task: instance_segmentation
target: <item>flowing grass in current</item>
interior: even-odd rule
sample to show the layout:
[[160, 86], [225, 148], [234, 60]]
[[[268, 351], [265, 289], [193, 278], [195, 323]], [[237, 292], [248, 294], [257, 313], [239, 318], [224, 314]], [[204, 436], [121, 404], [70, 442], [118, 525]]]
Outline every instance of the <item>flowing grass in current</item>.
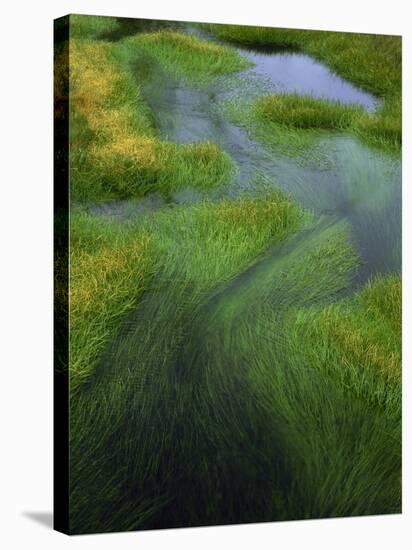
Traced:
[[[195, 270], [191, 276], [198, 290], [227, 275], [230, 270], [230, 263], [241, 265], [259, 252], [272, 239], [280, 239], [296, 226], [299, 216], [297, 208], [281, 195], [272, 194], [269, 198], [245, 199], [232, 202], [226, 201], [216, 204], [205, 203], [196, 207], [168, 209], [147, 215], [143, 222], [135, 221], [120, 223], [116, 220], [111, 221], [81, 212], [71, 215], [70, 234], [71, 238], [70, 259], [70, 373], [71, 391], [75, 392], [93, 373], [98, 359], [108, 339], [112, 337], [122, 318], [134, 308], [150, 278], [167, 255], [176, 252], [175, 248], [184, 245], [184, 250], [189, 248], [189, 240], [193, 238], [189, 265]], [[209, 249], [213, 251], [220, 247], [221, 254], [206, 254]]]
[[[190, 342], [191, 327], [197, 311], [210, 297], [210, 293], [251, 265], [269, 244], [283, 239], [297, 228], [302, 219], [302, 212], [281, 194], [263, 198], [207, 203], [159, 211], [136, 223], [139, 230], [147, 232], [153, 241], [155, 272], [139, 302], [139, 307], [124, 322], [120, 332], [106, 351], [88, 383], [72, 396], [71, 422], [72, 452], [72, 530], [79, 532], [145, 526], [155, 512], [158, 519], [159, 499], [163, 506], [173, 498], [170, 480], [177, 489], [181, 475], [191, 474], [197, 462], [188, 455], [183, 464], [181, 450], [197, 438], [196, 430], [190, 435], [190, 425], [182, 422], [182, 413], [188, 421], [197, 402], [196, 363], [185, 365], [180, 375], [179, 360], [183, 345]], [[115, 441], [115, 468], [108, 447]], [[131, 278], [128, 293], [135, 297], [136, 289]], [[96, 301], [102, 299], [97, 292], [93, 295]], [[193, 384], [188, 379], [193, 372]]]
[[219, 38], [252, 47], [262, 47], [285, 50], [303, 51], [328, 64], [334, 71], [368, 91], [378, 95], [383, 101], [383, 105], [373, 114], [365, 113], [357, 128], [358, 134], [369, 143], [390, 151], [400, 151], [402, 136], [401, 97], [402, 63], [402, 41], [400, 36], [387, 36], [381, 35], [320, 31], [212, 24], [205, 26]]
[[[133, 314], [129, 317], [106, 351], [95, 374], [72, 402], [72, 532], [81, 532], [204, 525], [226, 523], [398, 512], [400, 491], [399, 420], [384, 407], [372, 407], [369, 399], [347, 387], [329, 367], [311, 363], [311, 350], [295, 338], [299, 329], [290, 330], [291, 307], [325, 307], [348, 287], [358, 260], [348, 240], [348, 226], [325, 219], [284, 240], [298, 219], [296, 210], [276, 198], [269, 209], [265, 200], [225, 202], [159, 212], [145, 220], [144, 227], [157, 227], [161, 264]], [[366, 299], [386, 316], [386, 305], [371, 288], [375, 298]], [[277, 216], [272, 210], [282, 204], [289, 214]], [[268, 242], [275, 242], [278, 235], [283, 241], [268, 248]], [[395, 310], [388, 315], [396, 318]]]

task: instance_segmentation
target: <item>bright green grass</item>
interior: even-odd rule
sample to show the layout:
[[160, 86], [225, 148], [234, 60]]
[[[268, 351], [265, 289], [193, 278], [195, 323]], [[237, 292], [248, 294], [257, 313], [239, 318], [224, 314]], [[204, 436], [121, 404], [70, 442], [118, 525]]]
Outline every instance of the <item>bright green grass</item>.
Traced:
[[125, 314], [135, 307], [138, 299], [154, 269], [154, 256], [151, 238], [147, 233], [124, 224], [110, 223], [103, 219], [79, 212], [71, 214], [70, 225], [70, 383], [71, 392], [75, 392], [81, 384], [85, 382], [93, 372], [97, 361], [109, 337], [111, 337]]
[[127, 222], [111, 221], [81, 212], [72, 215], [70, 227], [71, 243], [70, 266], [70, 316], [71, 322], [70, 345], [71, 356], [70, 363], [71, 388], [74, 392], [93, 372], [97, 361], [109, 337], [113, 335], [121, 319], [134, 308], [149, 279], [163, 262], [168, 268], [188, 270], [184, 276], [189, 278], [195, 286], [193, 297], [204, 288], [225, 278], [246, 264], [272, 240], [281, 239], [296, 227], [301, 215], [296, 207], [281, 195], [272, 194], [268, 197], [217, 203], [203, 203], [197, 206], [168, 209], [147, 215], [143, 222]]
[[401, 88], [402, 44], [401, 37], [336, 32], [225, 25], [207, 25], [208, 29], [220, 38], [246, 45], [257, 47], [261, 46], [266, 47], [303, 51], [326, 63], [339, 74], [383, 99], [383, 106], [374, 114], [365, 114], [357, 130], [360, 135], [371, 144], [392, 151], [399, 151], [402, 139], [401, 100]]
[[257, 116], [264, 122], [268, 121], [294, 128], [307, 129], [341, 130], [349, 128], [364, 111], [361, 107], [346, 105], [338, 102], [330, 101], [294, 94], [282, 94], [280, 95], [274, 95], [258, 98], [254, 106]]
[[199, 83], [220, 75], [245, 69], [251, 65], [249, 61], [243, 58], [233, 49], [181, 33], [168, 31], [160, 31], [155, 33], [140, 34], [129, 38], [124, 41], [125, 46], [130, 50], [130, 55], [149, 55], [171, 74], [190, 83]]
[[251, 102], [241, 97], [237, 97], [226, 100], [222, 106], [225, 114], [232, 123], [242, 127], [251, 134], [251, 137], [265, 144], [278, 153], [293, 158], [296, 163], [306, 165], [327, 166], [330, 162], [325, 153], [324, 148], [320, 146], [319, 141], [323, 132], [317, 128], [302, 128], [277, 122], [274, 117], [264, 116], [256, 106], [261, 101], [267, 98], [259, 98]]
[[307, 361], [321, 372], [327, 372], [357, 396], [373, 406], [379, 405], [389, 414], [399, 419], [401, 414], [401, 277], [397, 274], [380, 276], [370, 282], [355, 296], [324, 308], [293, 311], [287, 323], [292, 337], [302, 351], [302, 360]]

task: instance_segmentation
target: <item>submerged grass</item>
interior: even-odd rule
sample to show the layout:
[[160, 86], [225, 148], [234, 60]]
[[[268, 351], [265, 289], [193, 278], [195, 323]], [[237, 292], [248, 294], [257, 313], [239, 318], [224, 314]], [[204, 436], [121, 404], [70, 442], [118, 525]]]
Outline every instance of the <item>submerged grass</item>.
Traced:
[[[168, 209], [148, 215], [142, 220], [119, 223], [80, 212], [71, 216], [70, 293], [70, 349], [71, 353], [70, 368], [71, 391], [75, 392], [93, 373], [98, 359], [109, 337], [113, 336], [122, 318], [133, 309], [151, 277], [163, 263], [173, 267], [172, 254], [185, 254], [190, 257], [185, 267], [191, 269], [190, 278], [198, 291], [230, 275], [233, 268], [240, 269], [256, 255], [272, 240], [280, 240], [296, 227], [301, 215], [297, 207], [280, 194], [273, 194], [268, 197], [252, 199], [247, 198], [217, 203], [202, 203], [196, 206]], [[179, 265], [184, 259], [175, 258]]]
[[359, 135], [369, 143], [391, 151], [400, 151], [402, 136], [401, 97], [402, 41], [400, 36], [391, 36], [323, 31], [319, 31], [228, 25], [210, 24], [205, 27], [219, 38], [252, 47], [262, 47], [285, 50], [303, 51], [328, 64], [334, 71], [370, 92], [374, 93], [383, 100], [383, 104], [375, 113], [371, 114], [365, 112], [357, 128]]
[[[398, 512], [400, 489], [399, 419], [383, 408], [375, 408], [335, 378], [331, 370], [311, 361], [311, 355], [286, 322], [292, 306], [323, 307], [348, 287], [357, 259], [348, 239], [348, 226], [321, 221], [272, 249], [266, 246], [289, 232], [299, 219], [298, 211], [277, 197], [273, 200], [224, 202], [160, 212], [146, 220], [145, 227], [157, 228], [161, 264], [135, 313], [129, 318], [106, 352], [95, 375], [72, 402], [72, 456], [71, 531], [80, 532], [205, 525], [226, 523]], [[366, 290], [367, 302], [384, 314], [387, 305], [373, 288]]]

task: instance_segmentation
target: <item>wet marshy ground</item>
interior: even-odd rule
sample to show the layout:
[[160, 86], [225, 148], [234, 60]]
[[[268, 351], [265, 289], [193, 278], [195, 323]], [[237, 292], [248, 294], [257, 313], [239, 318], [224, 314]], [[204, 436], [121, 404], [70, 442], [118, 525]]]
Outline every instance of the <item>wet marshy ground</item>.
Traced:
[[[269, 94], [294, 93], [361, 106], [370, 113], [379, 107], [380, 100], [333, 73], [329, 68], [303, 52], [253, 49], [226, 44], [252, 63], [247, 69], [198, 83], [179, 78], [148, 53], [133, 60], [131, 71], [149, 109], [158, 136], [166, 142], [184, 144], [211, 141], [230, 157], [234, 170], [226, 184], [210, 190], [188, 186], [166, 195], [157, 191], [142, 198], [104, 202], [86, 208], [96, 219], [124, 224], [156, 239], [157, 264], [134, 309], [127, 314], [100, 356], [94, 373], [72, 400], [71, 518], [74, 532], [107, 531], [392, 513], [399, 511], [399, 420], [398, 385], [390, 396], [384, 381], [350, 366], [333, 338], [363, 346], [359, 333], [349, 342], [342, 330], [365, 305], [356, 293], [373, 277], [401, 272], [401, 158], [372, 148], [353, 135], [342, 131], [295, 132], [277, 128], [279, 146], [267, 140], [255, 121], [243, 115], [254, 98]], [[177, 30], [215, 43], [213, 36], [188, 24]], [[338, 307], [341, 318], [325, 330], [321, 322]], [[377, 330], [372, 305], [363, 318]], [[114, 31], [105, 40], [122, 40], [122, 31]]]

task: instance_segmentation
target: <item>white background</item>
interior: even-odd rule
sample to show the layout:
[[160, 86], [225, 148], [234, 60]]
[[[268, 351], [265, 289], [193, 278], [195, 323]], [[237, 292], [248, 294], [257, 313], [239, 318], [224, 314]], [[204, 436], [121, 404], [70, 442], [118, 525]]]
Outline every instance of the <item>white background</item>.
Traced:
[[[408, 468], [410, 436], [406, 434], [404, 449], [404, 515], [392, 516], [209, 528], [70, 537], [51, 531], [52, 486], [52, 19], [68, 13], [81, 13], [197, 21], [209, 21], [291, 27], [400, 34], [404, 34], [404, 122], [411, 119], [411, 40], [406, 1], [346, 0], [342, 2], [306, 0], [269, 1], [209, 0], [200, 3], [193, 0], [107, 1], [46, 1], [26, 2], [11, 0], [3, 4], [0, 19], [1, 58], [0, 71], [0, 125], [2, 140], [0, 203], [0, 423], [0, 546], [5, 549], [24, 548], [58, 549], [63, 548], [180, 548], [296, 548], [315, 549], [406, 548], [406, 531], [411, 525], [411, 476]], [[410, 124], [405, 124], [404, 167], [404, 306], [410, 295], [411, 268], [410, 239], [411, 224], [407, 217], [411, 212], [411, 171]], [[411, 319], [409, 306], [404, 308], [404, 405], [410, 397]], [[410, 427], [411, 406], [404, 410], [404, 426]]]

